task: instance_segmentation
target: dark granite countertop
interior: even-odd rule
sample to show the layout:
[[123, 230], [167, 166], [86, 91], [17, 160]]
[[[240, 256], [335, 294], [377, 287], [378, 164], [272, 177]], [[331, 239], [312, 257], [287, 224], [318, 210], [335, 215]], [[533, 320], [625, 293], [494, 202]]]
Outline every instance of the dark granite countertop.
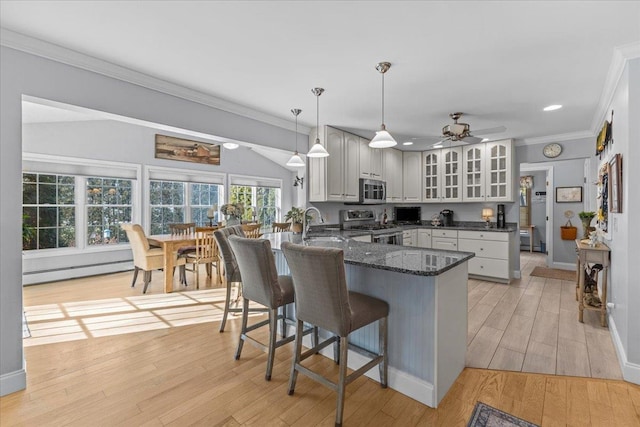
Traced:
[[[366, 243], [349, 239], [349, 235], [366, 235], [367, 233], [342, 231], [313, 232], [312, 236], [321, 237], [340, 236], [345, 239], [338, 241], [308, 240], [304, 243], [310, 246], [331, 247], [343, 249], [344, 253], [345, 263], [355, 265], [397, 272], [406, 274], [426, 276], [436, 276], [459, 265], [475, 256], [473, 253], [420, 248], [410, 248], [402, 246]], [[289, 232], [283, 233], [265, 233], [263, 238], [270, 240], [272, 248], [279, 251], [282, 242], [302, 243], [302, 235]]]

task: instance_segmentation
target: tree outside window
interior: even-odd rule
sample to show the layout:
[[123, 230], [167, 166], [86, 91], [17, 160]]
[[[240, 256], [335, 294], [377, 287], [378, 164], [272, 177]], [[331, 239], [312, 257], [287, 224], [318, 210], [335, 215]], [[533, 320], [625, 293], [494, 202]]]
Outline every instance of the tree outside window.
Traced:
[[186, 211], [185, 198], [185, 185], [183, 182], [163, 181], [154, 180], [150, 182], [150, 201], [151, 215], [150, 234], [169, 234], [169, 223], [184, 223], [186, 218], [185, 211]]
[[127, 179], [118, 179], [94, 177], [86, 179], [87, 230], [87, 245], [96, 245], [115, 244], [128, 241], [126, 234], [118, 225], [123, 222], [131, 222], [132, 214], [132, 181]]
[[[222, 202], [222, 186], [217, 184], [193, 183], [189, 185], [190, 199], [191, 221], [201, 226], [208, 225], [210, 220], [207, 216], [207, 211], [214, 206], [221, 206]], [[214, 223], [218, 223], [218, 213], [216, 209], [214, 218], [212, 220]]]
[[263, 230], [270, 230], [273, 222], [277, 222], [280, 209], [280, 188], [268, 187], [245, 186], [231, 185], [230, 203], [242, 203], [246, 209], [242, 219], [246, 221], [255, 221], [261, 223]]

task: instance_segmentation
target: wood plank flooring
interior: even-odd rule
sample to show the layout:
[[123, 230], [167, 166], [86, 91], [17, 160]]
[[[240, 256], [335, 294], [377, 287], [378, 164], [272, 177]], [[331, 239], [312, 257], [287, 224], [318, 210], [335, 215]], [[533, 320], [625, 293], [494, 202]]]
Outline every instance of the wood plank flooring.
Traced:
[[[127, 426], [195, 425], [218, 426], [333, 426], [336, 394], [301, 375], [294, 396], [288, 396], [286, 390], [291, 360], [291, 345], [278, 349], [271, 382], [264, 381], [266, 355], [252, 346], [245, 346], [240, 361], [233, 360], [240, 318], [231, 316], [226, 333], [217, 333], [223, 290], [208, 283], [199, 290], [162, 295], [161, 274], [155, 275], [148, 295], [141, 296], [141, 286], [131, 289], [129, 272], [28, 287], [23, 292], [33, 338], [25, 339], [28, 389], [0, 398], [0, 426], [85, 426], [93, 424]], [[623, 381], [465, 368], [437, 409], [432, 409], [390, 389], [385, 389], [363, 376], [347, 387], [344, 426], [465, 426], [477, 400], [540, 425], [611, 426], [640, 426], [640, 387]], [[533, 334], [539, 309], [530, 308], [544, 296], [546, 282], [533, 278], [509, 286], [469, 281], [470, 311], [479, 305], [485, 314], [482, 321], [476, 320], [471, 345], [478, 335], [489, 345], [474, 344], [487, 365], [523, 365], [528, 355], [532, 366], [543, 363], [534, 357], [549, 357], [544, 346], [552, 347], [556, 354], [578, 350], [550, 344], [547, 324], [534, 335], [543, 342], [529, 340], [523, 353], [524, 339], [516, 331], [530, 329]], [[335, 378], [338, 367], [328, 358], [313, 356], [314, 367]], [[584, 330], [583, 340], [569, 345], [600, 344], [607, 331]], [[600, 374], [610, 368], [588, 364]], [[571, 331], [557, 325], [557, 335]], [[558, 317], [563, 313], [561, 299]], [[495, 310], [501, 301], [506, 306]]]
[[468, 344], [466, 363], [469, 367], [586, 377], [616, 379], [622, 378], [618, 360], [608, 329], [600, 326], [598, 312], [584, 310], [584, 323], [578, 322], [574, 282], [530, 276], [534, 266], [544, 266], [544, 256], [539, 253], [521, 252], [522, 278], [508, 285], [469, 279], [468, 306], [469, 313]]

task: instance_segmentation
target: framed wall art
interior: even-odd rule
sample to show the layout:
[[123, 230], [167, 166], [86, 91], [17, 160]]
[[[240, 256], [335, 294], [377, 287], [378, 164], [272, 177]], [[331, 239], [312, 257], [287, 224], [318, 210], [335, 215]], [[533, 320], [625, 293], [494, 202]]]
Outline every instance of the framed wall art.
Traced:
[[174, 137], [157, 134], [155, 136], [155, 157], [163, 159], [215, 165], [220, 165], [220, 145], [207, 143]]
[[609, 194], [609, 211], [612, 213], [622, 213], [622, 160], [622, 156], [616, 153], [608, 163], [609, 171], [609, 188], [608, 186]]
[[556, 187], [556, 203], [577, 203], [582, 202], [583, 193], [583, 189], [580, 185], [575, 187]]

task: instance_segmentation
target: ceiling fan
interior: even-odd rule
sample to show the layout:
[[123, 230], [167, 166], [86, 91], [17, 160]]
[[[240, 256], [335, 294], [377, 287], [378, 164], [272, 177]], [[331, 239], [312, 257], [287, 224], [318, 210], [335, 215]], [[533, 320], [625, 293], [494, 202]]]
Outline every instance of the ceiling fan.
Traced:
[[454, 123], [446, 125], [442, 128], [442, 135], [437, 137], [413, 138], [418, 140], [423, 139], [429, 139], [438, 138], [438, 141], [433, 146], [440, 144], [446, 141], [461, 142], [471, 144], [480, 142], [484, 139], [474, 135], [484, 135], [504, 132], [507, 128], [503, 126], [478, 130], [473, 132], [473, 136], [469, 124], [465, 123], [457, 123], [463, 114], [464, 113], [458, 112], [448, 114], [454, 122]]

